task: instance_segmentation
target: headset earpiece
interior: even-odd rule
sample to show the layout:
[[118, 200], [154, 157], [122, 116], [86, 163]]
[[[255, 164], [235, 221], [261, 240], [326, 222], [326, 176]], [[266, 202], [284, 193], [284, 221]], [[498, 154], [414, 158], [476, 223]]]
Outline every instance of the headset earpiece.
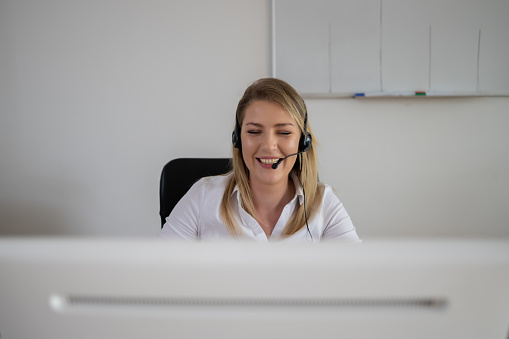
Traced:
[[308, 151], [311, 147], [312, 143], [312, 139], [311, 135], [307, 130], [307, 111], [306, 111], [304, 123], [304, 130], [299, 141], [299, 152], [303, 152]]
[[232, 133], [232, 143], [235, 148], [242, 149], [241, 139], [240, 136], [240, 127], [237, 116], [236, 117], [236, 123], [234, 131]]
[[305, 135], [301, 136], [301, 138], [299, 144], [299, 152], [304, 152], [308, 151], [311, 147], [312, 143], [312, 138], [310, 133], [309, 132], [305, 132]]

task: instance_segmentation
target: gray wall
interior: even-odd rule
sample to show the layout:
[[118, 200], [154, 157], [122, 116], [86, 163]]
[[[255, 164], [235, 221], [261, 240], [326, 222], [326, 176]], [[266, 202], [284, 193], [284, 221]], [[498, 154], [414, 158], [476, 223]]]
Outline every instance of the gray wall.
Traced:
[[[29, 235], [154, 236], [158, 231], [158, 185], [161, 167], [170, 159], [183, 156], [200, 157], [229, 156], [235, 107], [245, 87], [258, 78], [270, 75], [270, 2], [257, 0], [189, 1], [28, 1], [0, 0], [0, 235]], [[321, 145], [319, 155], [321, 179], [335, 187], [363, 238], [390, 236], [421, 237], [444, 236], [509, 236], [509, 97], [496, 98], [448, 98], [308, 100], [310, 122]]]

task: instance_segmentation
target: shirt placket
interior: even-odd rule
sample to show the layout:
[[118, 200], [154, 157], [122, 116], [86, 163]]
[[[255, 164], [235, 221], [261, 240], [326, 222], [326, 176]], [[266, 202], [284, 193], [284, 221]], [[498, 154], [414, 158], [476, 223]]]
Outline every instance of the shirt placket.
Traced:
[[268, 242], [268, 240], [265, 233], [261, 227], [255, 219], [248, 213], [244, 210], [240, 203], [240, 199], [237, 199], [238, 209], [241, 220], [241, 224], [248, 227], [252, 232], [256, 239], [263, 241]]

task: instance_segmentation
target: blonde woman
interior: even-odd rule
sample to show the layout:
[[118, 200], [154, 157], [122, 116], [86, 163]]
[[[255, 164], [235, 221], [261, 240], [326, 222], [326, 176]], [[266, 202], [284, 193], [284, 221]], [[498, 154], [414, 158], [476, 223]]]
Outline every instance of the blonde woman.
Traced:
[[263, 242], [278, 240], [322, 241], [328, 239], [335, 239], [347, 242], [361, 242], [348, 214], [330, 186], [318, 182], [316, 151], [313, 132], [308, 122], [306, 105], [295, 89], [281, 79], [265, 78], [255, 82], [247, 88], [237, 107], [235, 129], [232, 136], [232, 171], [228, 175], [203, 178], [195, 184], [173, 209], [159, 235], [164, 238], [197, 239], [207, 240], [222, 238], [253, 240]]

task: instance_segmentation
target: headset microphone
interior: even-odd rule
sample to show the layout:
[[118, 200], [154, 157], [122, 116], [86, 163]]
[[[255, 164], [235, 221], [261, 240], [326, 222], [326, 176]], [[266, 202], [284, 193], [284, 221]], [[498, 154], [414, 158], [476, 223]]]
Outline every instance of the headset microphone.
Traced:
[[281, 163], [284, 160], [289, 157], [297, 155], [302, 153], [306, 151], [301, 151], [296, 153], [295, 153], [287, 156], [278, 160], [276, 163], [272, 164], [272, 169], [277, 169], [277, 168]]

